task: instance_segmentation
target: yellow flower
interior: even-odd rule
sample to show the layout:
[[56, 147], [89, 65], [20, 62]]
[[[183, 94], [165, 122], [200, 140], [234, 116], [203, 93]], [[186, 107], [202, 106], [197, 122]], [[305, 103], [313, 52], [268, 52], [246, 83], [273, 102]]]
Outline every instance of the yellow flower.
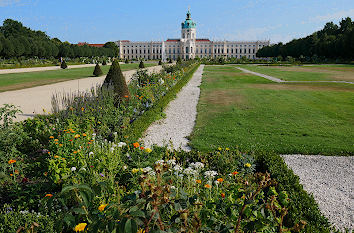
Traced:
[[203, 182], [200, 180], [196, 180], [196, 183], [201, 184]]
[[152, 152], [152, 149], [148, 148], [145, 148], [145, 152], [150, 153]]
[[84, 107], [82, 107], [81, 110], [84, 111]]
[[75, 226], [74, 230], [75, 232], [79, 232], [84, 231], [86, 226], [87, 226], [87, 223], [79, 223], [79, 224]]
[[228, 151], [231, 149], [227, 148], [224, 150]]
[[138, 168], [133, 168], [132, 171], [132, 173], [136, 173], [140, 171], [140, 169]]
[[218, 150], [221, 151], [223, 149], [220, 147], [218, 147]]
[[83, 136], [86, 137], [88, 135], [85, 133], [83, 133]]
[[98, 208], [98, 210], [102, 212], [103, 210], [104, 212], [105, 207], [109, 204], [101, 204]]
[[78, 134], [77, 134], [73, 137], [78, 138], [81, 136]]
[[55, 155], [54, 158], [59, 158], [59, 156]]
[[250, 163], [246, 163], [244, 166], [248, 168], [252, 166], [251, 165]]
[[7, 162], [10, 164], [17, 163], [15, 162], [17, 161], [12, 159]]

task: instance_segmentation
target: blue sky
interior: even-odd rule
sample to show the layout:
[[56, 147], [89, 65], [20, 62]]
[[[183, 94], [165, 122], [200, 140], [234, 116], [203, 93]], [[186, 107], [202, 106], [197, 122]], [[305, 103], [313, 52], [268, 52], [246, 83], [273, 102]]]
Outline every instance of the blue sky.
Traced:
[[179, 38], [181, 23], [184, 19], [189, 5], [191, 9], [192, 18], [197, 24], [197, 37], [215, 40], [269, 40], [273, 43], [281, 41], [286, 42], [294, 38], [302, 37], [322, 28], [326, 22], [331, 21], [338, 23], [341, 18], [349, 16], [354, 20], [354, 0], [217, 0], [122, 0], [103, 0], [99, 1], [85, 0], [0, 0], [0, 20], [2, 25], [3, 20], [9, 18], [21, 21], [24, 25], [33, 29], [45, 31], [51, 37], [56, 37], [63, 41], [74, 43], [85, 41], [91, 43], [101, 43], [123, 39], [138, 41], [163, 40], [169, 38]]

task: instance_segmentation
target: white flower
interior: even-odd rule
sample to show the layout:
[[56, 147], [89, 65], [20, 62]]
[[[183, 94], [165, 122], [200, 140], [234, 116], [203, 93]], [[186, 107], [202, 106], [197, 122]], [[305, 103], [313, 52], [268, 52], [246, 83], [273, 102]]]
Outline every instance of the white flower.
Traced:
[[219, 181], [217, 180], [213, 182], [217, 185], [219, 184]]
[[160, 84], [164, 84], [164, 81], [161, 77], [159, 80]]
[[168, 160], [167, 163], [169, 166], [173, 166], [176, 165], [176, 160], [174, 159], [170, 159], [172, 160]]
[[180, 172], [184, 169], [179, 165], [177, 163], [176, 167], [175, 165], [173, 169], [177, 172]]
[[160, 165], [163, 166], [164, 162], [164, 160], [159, 160], [155, 162], [156, 165]]
[[156, 175], [155, 171], [149, 171], [148, 174], [150, 176], [155, 176]]
[[112, 146], [110, 149], [111, 154], [114, 150], [114, 148]]
[[127, 166], [125, 164], [123, 167], [123, 170], [126, 170], [127, 168]]
[[117, 136], [117, 132], [114, 132], [113, 135], [116, 136]]
[[118, 147], [122, 147], [128, 145], [124, 142], [119, 142], [118, 145]]
[[71, 170], [72, 171], [76, 171], [76, 167], [72, 167]]
[[86, 171], [86, 168], [82, 167], [81, 169], [80, 167], [80, 171]]
[[197, 163], [192, 163], [189, 165], [195, 169], [200, 170], [204, 168], [204, 164], [200, 162], [195, 162]]
[[150, 172], [151, 170], [152, 172], [152, 168], [150, 167], [145, 167], [144, 169], [143, 167], [143, 172], [146, 173]]
[[169, 187], [172, 189], [170, 190], [175, 190], [177, 188], [174, 186]]
[[206, 178], [211, 179], [217, 175], [219, 174], [215, 171], [206, 171], [204, 174]]
[[92, 156], [94, 153], [93, 152], [89, 152], [89, 156]]
[[113, 148], [116, 147], [118, 146], [114, 143], [112, 143], [112, 146]]
[[189, 175], [195, 175], [197, 173], [193, 168], [189, 167], [184, 170], [184, 174]]

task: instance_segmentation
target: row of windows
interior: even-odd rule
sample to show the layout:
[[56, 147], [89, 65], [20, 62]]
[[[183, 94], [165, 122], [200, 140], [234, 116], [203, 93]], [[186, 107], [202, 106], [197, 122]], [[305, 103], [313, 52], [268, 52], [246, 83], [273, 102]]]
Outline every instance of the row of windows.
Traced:
[[[136, 55], [125, 55], [127, 56], [123, 56], [123, 58], [134, 59], [142, 58], [147, 59], [162, 59], [162, 56], [160, 55], [151, 55], [153, 56], [148, 55], [144, 55], [140, 56]], [[255, 59], [255, 55], [246, 55], [248, 56], [242, 55], [228, 55], [225, 57], [230, 58], [240, 58], [245, 56], [246, 57], [250, 59]], [[176, 55], [168, 55], [168, 58], [176, 60], [179, 57]], [[201, 55], [198, 57], [203, 58], [208, 58], [211, 56], [205, 55]], [[215, 55], [214, 54], [214, 58], [216, 58], [219, 56]]]
[[[126, 48], [146, 48], [144, 47], [150, 48], [150, 45], [138, 45], [140, 46], [136, 45], [130, 45], [124, 46], [122, 47]], [[227, 47], [247, 47], [247, 45], [227, 45]], [[212, 45], [197, 45], [197, 47], [212, 47]], [[218, 45], [214, 45], [214, 47], [224, 47], [223, 43]], [[162, 45], [152, 45], [152, 47], [162, 47]], [[165, 47], [175, 47], [177, 46], [175, 45], [168, 45]], [[254, 45], [248, 45], [248, 47], [257, 47]], [[259, 45], [259, 48], [261, 48], [266, 45]], [[178, 48], [180, 46], [178, 45], [177, 45]]]
[[[242, 54], [242, 53], [246, 54], [247, 53], [255, 53], [255, 49], [227, 49], [226, 52], [227, 54], [232, 53], [230, 54], [238, 53]], [[127, 50], [123, 50], [123, 54], [138, 54], [138, 51], [139, 51], [139, 54], [149, 54], [150, 52], [150, 50]], [[196, 52], [196, 53], [205, 54], [211, 54], [212, 50], [210, 49], [198, 49], [197, 47]], [[180, 49], [173, 49], [173, 51], [170, 47], [170, 49], [166, 49], [166, 53], [173, 54], [180, 54]], [[217, 48], [219, 49], [214, 49], [214, 53], [217, 54], [224, 54], [224, 49]], [[152, 52], [153, 53], [160, 53], [163, 51], [156, 49], [158, 50], [153, 49]], [[190, 48], [186, 47], [186, 53], [189, 53], [189, 49]], [[193, 49], [191, 46], [191, 50], [193, 54]]]

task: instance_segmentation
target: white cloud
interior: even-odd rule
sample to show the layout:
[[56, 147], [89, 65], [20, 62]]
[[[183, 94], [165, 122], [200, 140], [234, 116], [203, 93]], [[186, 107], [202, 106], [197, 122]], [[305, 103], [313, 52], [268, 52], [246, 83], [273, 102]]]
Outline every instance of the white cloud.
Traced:
[[331, 21], [340, 20], [341, 18], [350, 17], [354, 17], [354, 9], [347, 9], [349, 10], [344, 10], [332, 13], [325, 15], [320, 15], [313, 17], [312, 17], [307, 21], [312, 22], [327, 22]]
[[0, 7], [4, 7], [10, 5], [12, 5], [20, 2], [22, 0], [0, 0]]

